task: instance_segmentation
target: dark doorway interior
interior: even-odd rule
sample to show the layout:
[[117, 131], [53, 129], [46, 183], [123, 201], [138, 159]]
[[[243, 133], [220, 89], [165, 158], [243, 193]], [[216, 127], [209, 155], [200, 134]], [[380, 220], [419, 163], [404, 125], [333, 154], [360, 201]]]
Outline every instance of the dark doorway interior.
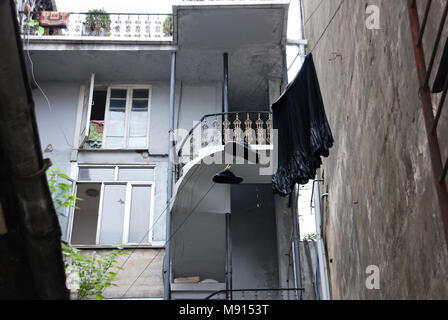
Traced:
[[71, 239], [71, 243], [75, 245], [91, 245], [96, 244], [97, 223], [100, 199], [101, 185], [100, 183], [77, 184], [77, 196], [83, 200], [77, 201], [76, 206], [80, 209], [76, 209], [74, 213], [73, 224]]
[[[278, 275], [278, 261], [274, 199], [271, 184], [243, 184], [231, 186], [231, 223], [232, 243], [233, 289], [263, 289], [278, 288], [279, 284]], [[237, 292], [234, 296], [237, 300], [239, 296]], [[260, 293], [259, 298], [263, 298], [262, 294]]]
[[105, 90], [95, 90], [93, 94], [93, 103], [91, 113], [91, 120], [97, 120], [99, 121], [104, 120], [107, 95], [107, 91]]

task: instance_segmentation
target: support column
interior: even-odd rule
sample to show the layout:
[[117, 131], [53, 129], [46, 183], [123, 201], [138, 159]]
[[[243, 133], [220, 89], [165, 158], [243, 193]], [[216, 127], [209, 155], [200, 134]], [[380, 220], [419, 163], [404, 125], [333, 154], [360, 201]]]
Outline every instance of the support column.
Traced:
[[174, 129], [175, 107], [175, 91], [176, 69], [176, 52], [172, 52], [171, 59], [170, 91], [170, 112], [169, 147], [168, 172], [167, 191], [167, 200], [166, 223], [166, 237], [165, 248], [164, 271], [164, 300], [170, 300], [171, 268], [171, 217], [170, 202], [173, 192], [174, 157]]
[[[298, 230], [297, 209], [297, 197], [296, 184], [291, 195], [291, 203], [293, 230], [293, 241], [294, 263], [294, 268], [295, 280], [296, 288], [302, 288], [301, 269], [301, 263], [299, 245], [299, 234]], [[298, 300], [302, 300], [302, 291], [298, 290], [297, 294]]]
[[[227, 212], [226, 217], [226, 290], [232, 290], [233, 286], [232, 285], [232, 249], [231, 228], [231, 214]], [[233, 300], [233, 295], [231, 291], [228, 291], [226, 296], [227, 300]]]
[[282, 52], [282, 58], [283, 76], [283, 84], [281, 92], [283, 93], [286, 89], [288, 84], [288, 73], [287, 60], [286, 49], [287, 48], [283, 47]]
[[315, 253], [318, 257], [319, 265], [319, 270], [321, 289], [321, 300], [330, 300], [331, 297], [329, 288], [328, 269], [327, 263], [326, 252], [324, 244], [324, 238], [322, 232], [322, 226], [321, 195], [319, 185], [319, 180], [316, 180], [313, 184], [314, 207], [315, 213], [315, 218], [317, 242], [317, 247], [318, 251]]
[[228, 72], [228, 53], [224, 53], [223, 56], [223, 66], [224, 72], [223, 91], [223, 112], [229, 112], [229, 103], [228, 98], [229, 94], [228, 83], [228, 77], [229, 79]]

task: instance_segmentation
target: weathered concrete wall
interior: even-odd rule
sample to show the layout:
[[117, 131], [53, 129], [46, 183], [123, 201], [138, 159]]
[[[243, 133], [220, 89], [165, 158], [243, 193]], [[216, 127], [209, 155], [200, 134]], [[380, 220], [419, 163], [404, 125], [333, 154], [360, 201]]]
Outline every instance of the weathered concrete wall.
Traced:
[[[162, 270], [164, 251], [163, 249], [144, 249], [126, 249], [127, 255], [123, 255], [119, 257], [116, 266], [122, 266], [124, 270], [114, 270], [117, 274], [116, 280], [112, 283], [118, 285], [109, 287], [103, 292], [103, 296], [107, 299], [125, 299], [138, 298], [159, 299], [163, 297], [163, 274]], [[110, 250], [83, 250], [87, 254], [95, 254], [102, 255], [110, 253]]]
[[[276, 219], [276, 228], [278, 259], [279, 288], [296, 288], [294, 264], [293, 263], [292, 236], [292, 214], [289, 205], [289, 198], [275, 195], [274, 200]], [[302, 298], [305, 300], [316, 300], [316, 262], [317, 264], [315, 248], [312, 242], [304, 241], [300, 241], [299, 246], [301, 269], [302, 288], [304, 288]], [[289, 291], [289, 296], [285, 290], [284, 297], [292, 300], [296, 298], [294, 291]], [[299, 228], [301, 226], [299, 221]]]
[[[328, 254], [332, 294], [335, 299], [369, 299], [448, 298], [448, 251], [443, 234], [431, 168], [428, 146], [418, 94], [418, 83], [406, 0], [396, 1], [377, 0], [365, 1], [345, 0], [333, 21], [313, 52], [327, 114], [336, 141], [329, 159], [325, 160], [323, 170], [325, 181], [323, 191], [330, 194], [324, 202], [324, 225]], [[340, 1], [304, 0], [304, 8], [306, 37], [310, 40], [309, 48], [313, 48], [338, 7]], [[380, 7], [380, 30], [366, 29], [366, 6], [372, 4]], [[370, 265], [378, 265], [380, 272], [380, 290], [366, 290], [366, 268]], [[429, 23], [428, 35], [433, 39], [439, 18], [432, 18]], [[443, 128], [438, 132], [442, 142], [448, 133], [447, 116], [445, 111]], [[435, 17], [440, 15], [442, 1], [433, 1]], [[419, 9], [422, 14], [424, 1], [419, 1]], [[431, 41], [426, 44], [427, 52], [432, 46]]]
[[[62, 172], [70, 174], [70, 155], [73, 145], [76, 122], [76, 115], [78, 106], [80, 90], [80, 83], [72, 82], [45, 82], [40, 84], [51, 105], [48, 105], [47, 101], [39, 89], [33, 90], [33, 96], [35, 103], [36, 115], [41, 143], [43, 149], [44, 157], [50, 158], [53, 164], [53, 168], [60, 168]], [[51, 143], [52, 149], [45, 150]]]
[[244, 184], [240, 185], [231, 186], [231, 225], [232, 253], [233, 289], [279, 288], [279, 281], [278, 256], [276, 238], [276, 228], [274, 200], [272, 193], [272, 188], [270, 184]]

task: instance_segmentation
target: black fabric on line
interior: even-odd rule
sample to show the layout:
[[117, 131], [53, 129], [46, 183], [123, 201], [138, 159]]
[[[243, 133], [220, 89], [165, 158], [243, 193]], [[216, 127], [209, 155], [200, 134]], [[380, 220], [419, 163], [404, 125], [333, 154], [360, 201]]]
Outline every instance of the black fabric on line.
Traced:
[[272, 183], [274, 191], [284, 196], [289, 195], [296, 183], [305, 184], [316, 176], [316, 172], [322, 163], [321, 156], [329, 157], [329, 149], [333, 146], [334, 140], [326, 116], [318, 80], [311, 52], [306, 57], [301, 69], [294, 80], [287, 88], [282, 96], [273, 105], [273, 127], [278, 133], [278, 164], [277, 171], [272, 178]]

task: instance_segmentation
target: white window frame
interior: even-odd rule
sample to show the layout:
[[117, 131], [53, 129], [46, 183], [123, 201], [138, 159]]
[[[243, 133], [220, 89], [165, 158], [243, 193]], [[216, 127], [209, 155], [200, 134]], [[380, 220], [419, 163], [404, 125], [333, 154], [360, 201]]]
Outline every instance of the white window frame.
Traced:
[[[86, 85], [79, 103], [78, 112], [78, 119], [77, 130], [77, 136], [79, 136], [83, 122], [83, 113], [86, 107], [83, 102], [87, 94], [92, 102], [93, 92], [96, 88], [106, 88], [107, 92], [105, 111], [104, 128], [102, 144], [101, 148], [95, 149], [86, 149], [89, 150], [149, 150], [149, 140], [151, 111], [152, 99], [152, 85], [148, 84], [112, 84], [114, 85], [106, 84], [94, 84], [94, 74], [88, 86]], [[148, 89], [148, 113], [146, 137], [147, 137], [146, 145], [138, 148], [129, 148], [128, 144], [130, 128], [130, 118], [132, 106], [133, 92], [134, 89]], [[127, 90], [125, 118], [125, 131], [123, 147], [106, 147], [106, 141], [108, 125], [111, 94], [111, 89], [122, 89]], [[89, 127], [91, 114], [91, 101], [87, 107], [87, 112], [86, 116], [88, 120], [85, 126]], [[86, 150], [83, 148], [85, 140], [84, 142], [80, 137], [77, 144], [81, 150]]]
[[[75, 247], [115, 247], [118, 245], [104, 244], [100, 244], [100, 235], [103, 204], [104, 192], [104, 185], [126, 185], [126, 190], [125, 209], [123, 223], [122, 244], [132, 247], [138, 246], [141, 247], [150, 247], [159, 245], [159, 241], [153, 241], [154, 232], [153, 227], [155, 200], [155, 185], [154, 181], [118, 181], [119, 168], [133, 168], [140, 169], [145, 168], [155, 170], [155, 165], [111, 164], [78, 164], [78, 178], [74, 182], [74, 193], [77, 194], [77, 188], [78, 184], [101, 184], [100, 199], [98, 210], [96, 237], [95, 244], [80, 245], [74, 244]], [[149, 215], [148, 240], [147, 242], [133, 243], [128, 243], [132, 196], [132, 186], [151, 186], [151, 203]], [[114, 180], [105, 180], [79, 181], [79, 168], [114, 168]], [[72, 245], [72, 239], [73, 225], [75, 210], [72, 208], [69, 219], [67, 234], [67, 242]]]

